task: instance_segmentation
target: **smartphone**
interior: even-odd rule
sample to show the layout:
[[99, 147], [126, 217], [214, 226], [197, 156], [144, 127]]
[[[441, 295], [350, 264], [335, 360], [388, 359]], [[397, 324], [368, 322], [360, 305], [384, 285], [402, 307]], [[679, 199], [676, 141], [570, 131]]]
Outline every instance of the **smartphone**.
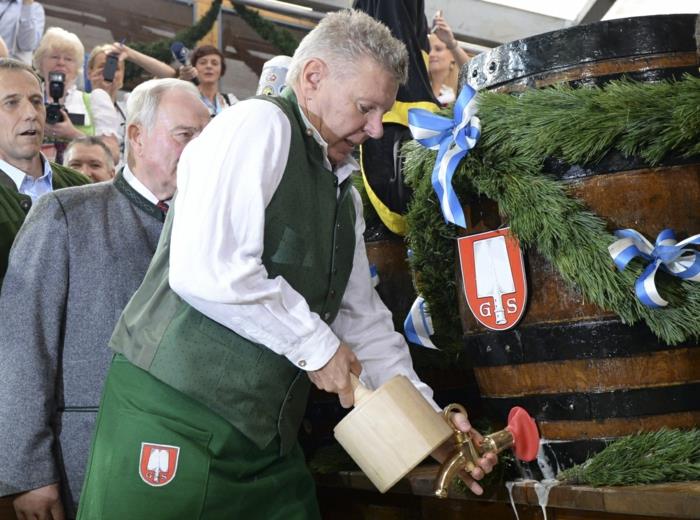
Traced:
[[431, 33], [434, 33], [437, 29], [435, 19], [442, 16], [442, 10], [440, 10], [438, 9], [435, 14], [432, 21]]
[[108, 82], [113, 82], [114, 78], [117, 68], [119, 59], [118, 55], [114, 54], [108, 54], [106, 60], [103, 70], [103, 76], [104, 80]]

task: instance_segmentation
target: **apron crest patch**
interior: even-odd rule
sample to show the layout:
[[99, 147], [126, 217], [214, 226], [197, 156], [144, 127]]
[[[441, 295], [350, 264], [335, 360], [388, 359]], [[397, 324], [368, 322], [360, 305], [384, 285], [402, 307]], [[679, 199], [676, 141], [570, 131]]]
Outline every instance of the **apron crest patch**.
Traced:
[[180, 448], [176, 446], [163, 445], [151, 443], [142, 442], [139, 466], [139, 474], [141, 478], [146, 484], [157, 487], [163, 486], [169, 483], [174, 479], [177, 468]]

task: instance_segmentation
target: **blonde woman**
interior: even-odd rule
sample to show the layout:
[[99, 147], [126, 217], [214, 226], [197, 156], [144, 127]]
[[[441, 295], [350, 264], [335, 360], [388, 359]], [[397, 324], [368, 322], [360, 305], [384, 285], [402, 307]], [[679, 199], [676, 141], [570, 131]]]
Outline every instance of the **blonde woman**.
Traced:
[[61, 72], [64, 76], [64, 94], [58, 101], [61, 106], [62, 121], [46, 124], [45, 143], [41, 150], [49, 159], [58, 162], [62, 161], [62, 153], [66, 143], [73, 139], [86, 135], [98, 136], [110, 147], [118, 147], [119, 118], [109, 94], [101, 89], [95, 89], [89, 95], [77, 88], [76, 81], [82, 71], [84, 48], [79, 38], [75, 34], [58, 27], [52, 27], [47, 30], [40, 42], [33, 59], [34, 66], [44, 80], [45, 100], [50, 103], [54, 102], [49, 90], [51, 72]]
[[439, 10], [433, 20], [433, 28], [429, 36], [430, 50], [428, 67], [433, 93], [440, 103], [444, 106], [455, 100], [458, 83], [458, 74], [462, 66], [468, 62], [469, 56], [459, 45], [450, 27], [442, 16]]

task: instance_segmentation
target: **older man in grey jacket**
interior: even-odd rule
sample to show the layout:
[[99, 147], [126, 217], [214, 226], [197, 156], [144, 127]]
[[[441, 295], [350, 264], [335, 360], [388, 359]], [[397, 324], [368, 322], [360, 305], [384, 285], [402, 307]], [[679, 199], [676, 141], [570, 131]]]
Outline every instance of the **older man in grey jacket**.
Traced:
[[127, 126], [128, 164], [112, 181], [48, 194], [41, 198], [29, 214], [13, 246], [0, 300], [0, 495], [15, 495], [13, 503], [20, 518], [70, 518], [75, 514], [105, 373], [113, 353], [106, 346], [117, 318], [142, 279], [157, 244], [168, 202], [174, 194], [177, 161], [185, 145], [201, 131], [210, 118], [196, 88], [190, 83], [174, 79], [148, 81], [136, 88], [129, 98]]

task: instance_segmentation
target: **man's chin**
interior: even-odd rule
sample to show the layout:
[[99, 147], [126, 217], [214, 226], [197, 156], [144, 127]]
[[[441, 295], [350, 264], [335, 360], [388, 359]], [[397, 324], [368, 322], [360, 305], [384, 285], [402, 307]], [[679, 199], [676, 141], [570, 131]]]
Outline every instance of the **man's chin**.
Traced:
[[352, 150], [350, 152], [346, 153], [339, 153], [337, 152], [329, 153], [328, 157], [330, 162], [335, 165], [340, 164], [347, 160]]

